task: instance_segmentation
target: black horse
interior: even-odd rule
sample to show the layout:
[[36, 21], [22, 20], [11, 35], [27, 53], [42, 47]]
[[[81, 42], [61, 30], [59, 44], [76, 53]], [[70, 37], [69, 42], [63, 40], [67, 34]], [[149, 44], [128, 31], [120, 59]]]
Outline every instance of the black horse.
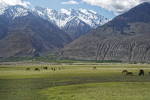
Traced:
[[48, 70], [48, 67], [43, 67], [44, 70]]
[[144, 70], [141, 69], [139, 72], [139, 76], [144, 76]]
[[40, 71], [40, 69], [38, 68], [33, 69], [36, 71]]

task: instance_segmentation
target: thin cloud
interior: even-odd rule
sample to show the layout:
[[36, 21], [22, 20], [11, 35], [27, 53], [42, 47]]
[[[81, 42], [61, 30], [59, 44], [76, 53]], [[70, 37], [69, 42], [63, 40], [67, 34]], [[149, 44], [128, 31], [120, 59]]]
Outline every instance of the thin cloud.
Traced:
[[31, 4], [29, 3], [31, 2], [29, 2], [22, 0], [0, 0], [0, 3], [4, 3], [10, 5], [21, 5], [26, 7]]
[[82, 0], [82, 1], [91, 5], [97, 6], [101, 7], [110, 11], [112, 11], [116, 14], [120, 14], [125, 12], [132, 8], [133, 7], [134, 7], [139, 4], [145, 2], [150, 2], [150, 0]]
[[71, 1], [63, 2], [60, 4], [71, 5], [78, 5], [79, 3], [78, 2], [74, 0], [69, 0]]

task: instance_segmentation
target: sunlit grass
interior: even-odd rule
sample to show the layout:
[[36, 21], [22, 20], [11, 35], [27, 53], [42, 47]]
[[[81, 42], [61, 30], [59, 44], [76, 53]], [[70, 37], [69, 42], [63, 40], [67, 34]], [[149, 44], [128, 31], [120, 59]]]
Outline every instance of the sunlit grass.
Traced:
[[47, 96], [48, 100], [149, 100], [150, 98], [150, 84], [149, 82], [145, 83], [133, 82], [109, 82], [107, 83], [100, 83], [76, 85], [63, 86], [50, 88], [46, 90], [41, 91], [42, 94], [46, 96]]

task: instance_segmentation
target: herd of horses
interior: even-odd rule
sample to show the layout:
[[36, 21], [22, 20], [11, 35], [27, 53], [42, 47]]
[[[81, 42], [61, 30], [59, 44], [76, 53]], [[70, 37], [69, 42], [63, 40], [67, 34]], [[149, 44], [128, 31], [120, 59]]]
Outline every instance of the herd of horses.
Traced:
[[[34, 68], [35, 71], [39, 71], [43, 69], [44, 70], [49, 70], [49, 69], [53, 71], [64, 69], [61, 67], [49, 67], [51, 68], [44, 66], [46, 67], [42, 67], [42, 69], [38, 68]], [[131, 76], [135, 74], [132, 72], [127, 71], [129, 70], [124, 70], [123, 69], [122, 74], [126, 75], [130, 75]], [[138, 75], [140, 76], [144, 76], [145, 74], [144, 70], [142, 68], [140, 71], [139, 69]], [[31, 68], [26, 68], [26, 70], [31, 70]], [[94, 70], [98, 68], [97, 67], [93, 67]], [[150, 75], [150, 72], [147, 73]]]
[[[33, 70], [37, 71], [44, 70], [49, 70], [49, 69], [53, 71], [64, 69], [61, 67], [50, 67], [52, 68], [46, 67], [42, 67], [41, 69], [39, 68], [34, 68]], [[26, 68], [27, 71], [31, 70], [31, 68]]]
[[[122, 74], [129, 76], [133, 76], [135, 74], [132, 72], [127, 71], [129, 70], [124, 70], [123, 69]], [[142, 69], [140, 69], [138, 73], [139, 76], [144, 76], [145, 75], [145, 71]], [[94, 66], [93, 68], [94, 70], [98, 68]], [[150, 75], [150, 72], [147, 73]]]
[[[134, 75], [133, 72], [129, 72], [128, 70], [124, 70], [123, 69], [122, 74], [129, 75]], [[138, 75], [140, 76], [144, 76], [145, 74], [144, 70], [142, 68], [140, 71], [139, 69]], [[148, 74], [150, 75], [150, 71]]]

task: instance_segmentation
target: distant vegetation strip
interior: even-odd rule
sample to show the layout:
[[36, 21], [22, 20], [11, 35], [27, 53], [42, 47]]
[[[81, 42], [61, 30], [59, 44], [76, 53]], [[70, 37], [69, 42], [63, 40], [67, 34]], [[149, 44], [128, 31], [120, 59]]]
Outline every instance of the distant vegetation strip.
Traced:
[[4, 58], [0, 58], [0, 62], [10, 62], [25, 61], [37, 61], [48, 62], [52, 63], [50, 62], [59, 63], [83, 63], [81, 62], [85, 63], [87, 62], [88, 63], [121, 63], [121, 61], [109, 60], [98, 61], [94, 60], [82, 60], [72, 59], [58, 58], [52, 57], [48, 57], [44, 56], [46, 57], [14, 57]]

